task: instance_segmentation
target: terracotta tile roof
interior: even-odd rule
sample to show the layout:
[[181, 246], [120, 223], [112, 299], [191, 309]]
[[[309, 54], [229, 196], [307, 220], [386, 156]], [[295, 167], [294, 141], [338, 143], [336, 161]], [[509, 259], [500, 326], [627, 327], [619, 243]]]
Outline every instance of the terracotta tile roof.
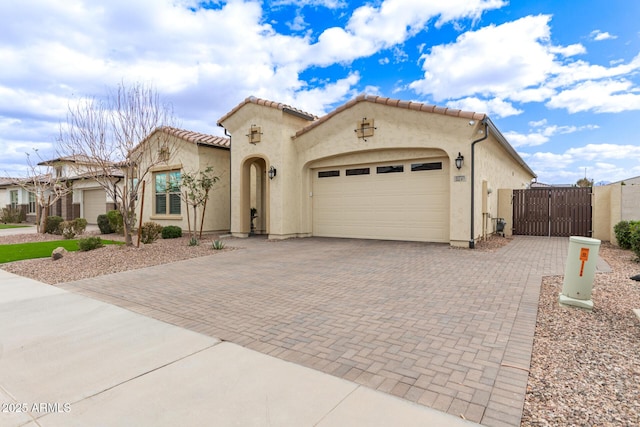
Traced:
[[44, 165], [48, 166], [52, 166], [57, 163], [65, 162], [70, 163], [92, 163], [92, 161], [89, 157], [82, 155], [71, 155], [69, 156], [65, 156], [49, 160], [45, 160], [38, 163], [39, 167]]
[[417, 111], [439, 114], [468, 119], [478, 120], [482, 120], [486, 118], [486, 114], [482, 113], [471, 112], [432, 105], [377, 96], [362, 94], [351, 100], [327, 114], [321, 117], [312, 123], [295, 133], [295, 138], [305, 133], [328, 120], [332, 117], [341, 112], [352, 107], [361, 102], [369, 102]]
[[184, 140], [198, 144], [217, 147], [230, 148], [230, 139], [228, 138], [222, 137], [190, 131], [167, 126], [165, 126], [159, 129], [164, 132]]
[[247, 98], [218, 120], [217, 124], [222, 127], [221, 123], [234, 114], [244, 106], [250, 103], [274, 108], [297, 116], [307, 120], [315, 120], [319, 117], [288, 105], [281, 103], [258, 98], [254, 96], [251, 96]]

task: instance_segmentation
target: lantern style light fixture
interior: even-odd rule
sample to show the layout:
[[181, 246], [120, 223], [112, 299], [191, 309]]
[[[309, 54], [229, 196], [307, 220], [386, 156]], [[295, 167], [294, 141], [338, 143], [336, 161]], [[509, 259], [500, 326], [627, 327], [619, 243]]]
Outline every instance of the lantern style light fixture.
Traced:
[[276, 176], [277, 172], [276, 168], [272, 166], [271, 166], [268, 171], [268, 176], [271, 180]]
[[459, 151], [457, 158], [455, 160], [455, 164], [458, 170], [459, 170], [462, 168], [464, 160], [464, 158]]

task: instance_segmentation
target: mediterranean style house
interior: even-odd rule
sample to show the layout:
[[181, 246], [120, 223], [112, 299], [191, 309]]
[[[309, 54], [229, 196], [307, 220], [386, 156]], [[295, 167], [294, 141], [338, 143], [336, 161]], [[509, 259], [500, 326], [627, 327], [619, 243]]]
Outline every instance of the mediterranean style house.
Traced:
[[230, 175], [230, 231], [234, 236], [245, 237], [254, 232], [266, 234], [273, 239], [314, 236], [442, 242], [457, 246], [474, 247], [476, 240], [495, 231], [498, 209], [498, 189], [526, 189], [536, 175], [510, 145], [487, 115], [362, 94], [321, 118], [280, 103], [249, 97], [217, 121], [231, 138]]

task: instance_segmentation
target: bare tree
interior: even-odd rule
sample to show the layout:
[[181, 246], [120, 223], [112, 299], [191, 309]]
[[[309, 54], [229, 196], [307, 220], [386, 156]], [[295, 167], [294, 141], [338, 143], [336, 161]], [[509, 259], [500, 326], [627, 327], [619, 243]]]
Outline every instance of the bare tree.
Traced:
[[203, 230], [206, 207], [210, 192], [214, 185], [221, 177], [213, 175], [213, 167], [209, 166], [205, 170], [198, 173], [190, 173], [184, 172], [181, 177], [180, 186], [185, 190], [180, 196], [187, 206], [191, 206], [193, 210], [193, 233], [189, 217], [188, 220], [189, 233], [192, 241], [196, 239], [197, 225], [197, 211], [198, 207], [202, 206], [201, 218], [198, 238], [201, 239]]
[[30, 153], [26, 153], [27, 159], [27, 173], [26, 177], [16, 180], [15, 183], [28, 192], [34, 194], [36, 203], [36, 222], [38, 233], [45, 233], [47, 218], [49, 216], [50, 208], [53, 205], [59, 200], [72, 192], [72, 186], [70, 181], [65, 181], [52, 172], [50, 168], [45, 166], [45, 163], [40, 156], [37, 149], [33, 149], [37, 160], [33, 159]]
[[115, 203], [123, 218], [125, 241], [128, 246], [133, 245], [131, 233], [135, 226], [137, 203], [142, 183], [154, 167], [169, 163], [175, 152], [170, 136], [163, 132], [153, 132], [165, 126], [175, 126], [172, 106], [162, 101], [153, 87], [139, 83], [128, 86], [123, 82], [104, 98], [84, 98], [69, 107], [66, 123], [62, 124], [57, 147], [63, 156], [83, 156], [86, 160], [77, 171], [78, 175], [95, 180]]

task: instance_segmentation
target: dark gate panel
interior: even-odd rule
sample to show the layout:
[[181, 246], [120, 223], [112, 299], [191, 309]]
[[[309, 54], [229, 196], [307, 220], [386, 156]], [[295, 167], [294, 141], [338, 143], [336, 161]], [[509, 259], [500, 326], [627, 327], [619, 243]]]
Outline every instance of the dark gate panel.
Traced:
[[558, 187], [556, 188], [535, 188], [524, 190], [514, 190], [513, 197], [513, 216], [514, 228], [513, 233], [519, 235], [546, 236], [591, 236], [592, 215], [591, 200], [591, 187]]

